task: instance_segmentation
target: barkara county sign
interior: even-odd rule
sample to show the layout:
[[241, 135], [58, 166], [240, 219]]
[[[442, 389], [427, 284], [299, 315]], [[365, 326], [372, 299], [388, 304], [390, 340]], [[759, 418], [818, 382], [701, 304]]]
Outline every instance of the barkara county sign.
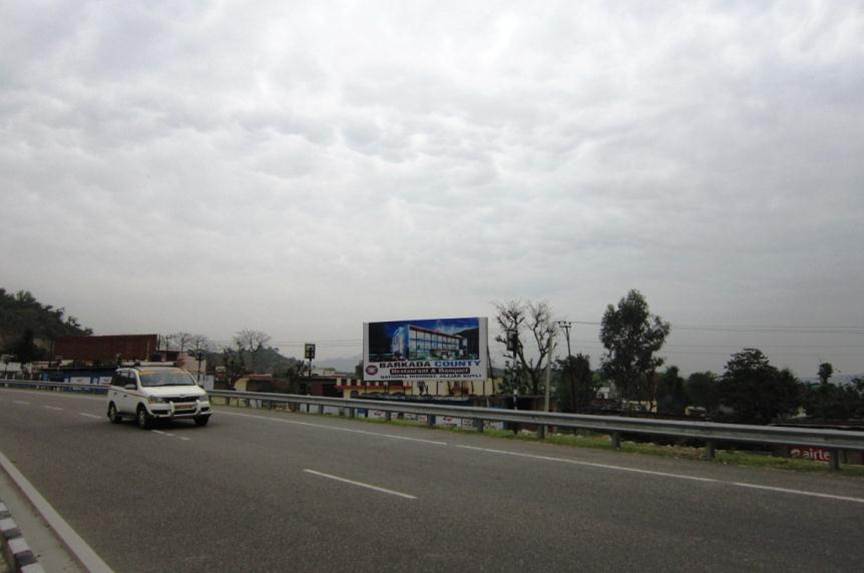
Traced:
[[486, 378], [488, 369], [487, 354], [488, 319], [483, 317], [427, 319], [364, 323], [364, 381], [425, 380], [482, 380]]

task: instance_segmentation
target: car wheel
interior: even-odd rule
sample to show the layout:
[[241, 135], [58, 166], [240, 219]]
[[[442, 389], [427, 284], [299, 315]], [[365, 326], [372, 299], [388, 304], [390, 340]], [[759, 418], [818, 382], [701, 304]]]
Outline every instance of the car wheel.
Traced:
[[118, 412], [114, 403], [112, 401], [109, 405], [107, 414], [109, 419], [112, 423], [119, 424], [122, 420], [122, 418]]
[[150, 429], [151, 423], [151, 418], [144, 407], [145, 406], [139, 406], [136, 417], [137, 421], [138, 427], [145, 430]]
[[195, 424], [198, 426], [206, 426], [209, 421], [210, 416], [206, 416], [198, 416], [194, 418]]

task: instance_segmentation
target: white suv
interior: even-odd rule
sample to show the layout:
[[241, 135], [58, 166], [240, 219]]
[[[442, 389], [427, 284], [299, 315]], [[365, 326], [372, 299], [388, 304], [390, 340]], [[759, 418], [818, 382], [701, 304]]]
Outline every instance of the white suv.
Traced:
[[112, 423], [120, 423], [125, 416], [134, 416], [141, 429], [148, 429], [156, 419], [169, 419], [192, 418], [198, 426], [206, 426], [212, 413], [207, 392], [197, 385], [193, 377], [186, 371], [177, 367], [155, 366], [119, 367], [115, 372], [108, 390], [108, 416]]

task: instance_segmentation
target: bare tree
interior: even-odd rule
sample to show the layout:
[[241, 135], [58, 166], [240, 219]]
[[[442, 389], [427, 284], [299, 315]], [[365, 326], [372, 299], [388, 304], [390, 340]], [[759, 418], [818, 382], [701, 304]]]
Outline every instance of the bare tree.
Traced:
[[164, 350], [169, 350], [173, 347], [174, 343], [174, 334], [165, 334], [159, 336], [159, 340], [158, 343], [159, 349]]
[[194, 335], [188, 332], [182, 331], [174, 333], [175, 339], [178, 349], [181, 353], [189, 347]]
[[[502, 333], [496, 336], [496, 340], [505, 344], [511, 354], [516, 367], [515, 372], [517, 379], [515, 386], [518, 388], [527, 382], [529, 391], [536, 395], [541, 393], [543, 373], [552, 351], [555, 326], [550, 306], [545, 302], [527, 302], [515, 300], [504, 303], [496, 303], [496, 321]], [[522, 338], [532, 340], [527, 351]]]
[[178, 350], [182, 352], [190, 347], [194, 335], [184, 331], [179, 331], [161, 336], [162, 348], [165, 350]]
[[260, 350], [271, 340], [270, 336], [263, 332], [254, 330], [245, 329], [236, 333], [233, 338], [234, 345], [238, 348], [250, 352], [254, 352]]
[[189, 341], [189, 348], [194, 351], [196, 355], [200, 352], [209, 352], [213, 350], [214, 346], [213, 344], [207, 336], [200, 334], [194, 334]]
[[264, 332], [253, 330], [245, 329], [236, 333], [233, 338], [233, 342], [239, 355], [242, 364], [247, 365], [246, 356], [250, 357], [249, 358], [251, 370], [255, 370], [256, 359], [260, 351], [262, 351], [272, 338]]

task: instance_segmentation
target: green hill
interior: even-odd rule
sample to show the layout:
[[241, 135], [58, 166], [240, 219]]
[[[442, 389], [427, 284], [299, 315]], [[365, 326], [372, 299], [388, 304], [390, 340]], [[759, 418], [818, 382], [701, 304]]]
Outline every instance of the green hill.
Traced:
[[257, 373], [268, 373], [278, 377], [291, 377], [303, 368], [302, 361], [289, 357], [285, 357], [272, 347], [265, 347], [256, 352], [244, 352], [241, 360], [240, 356], [234, 349], [229, 352], [216, 352], [208, 353], [208, 361], [216, 366], [224, 366], [238, 369], [238, 375], [240, 370]]
[[50, 342], [60, 336], [71, 335], [92, 335], [92, 330], [82, 326], [74, 316], [66, 315], [65, 308], [58, 308], [40, 303], [29, 291], [19, 291], [13, 294], [0, 287], [0, 352], [12, 354], [18, 354], [24, 347], [36, 345], [37, 349], [31, 358], [42, 358], [45, 353], [38, 350], [45, 349]]

